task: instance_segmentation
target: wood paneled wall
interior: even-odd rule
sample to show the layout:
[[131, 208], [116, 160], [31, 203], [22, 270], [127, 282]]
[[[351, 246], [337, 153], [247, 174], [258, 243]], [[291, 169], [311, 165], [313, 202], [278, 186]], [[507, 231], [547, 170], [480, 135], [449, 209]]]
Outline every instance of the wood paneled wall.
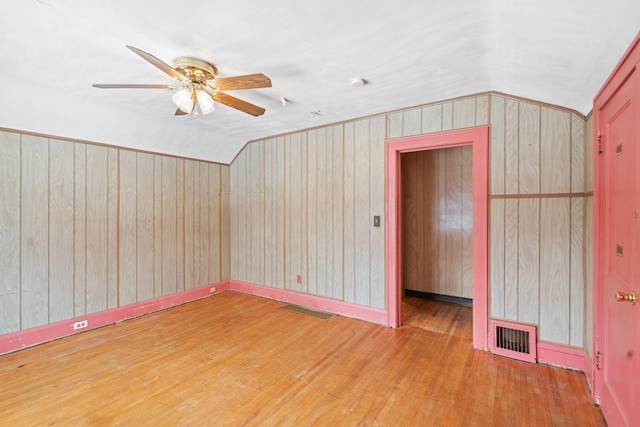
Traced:
[[373, 215], [379, 215], [384, 224], [384, 156], [385, 116], [379, 116], [340, 125], [330, 126], [251, 143], [240, 154], [231, 167], [231, 195], [232, 277], [241, 281], [317, 295], [377, 308], [385, 308], [384, 277], [384, 227], [373, 227]]
[[10, 132], [0, 132], [0, 253], [0, 333], [4, 334], [92, 313], [228, 279], [230, 275], [228, 209], [229, 167], [76, 142], [66, 141]]
[[[585, 346], [587, 311], [585, 249], [589, 243], [585, 225], [590, 213], [587, 182], [591, 179], [585, 169], [585, 123], [581, 116], [559, 108], [498, 94], [485, 94], [418, 107], [368, 119], [349, 122], [250, 143], [231, 166], [232, 211], [232, 278], [244, 281], [339, 299], [380, 308], [384, 307], [384, 139], [404, 137], [484, 125], [491, 126], [489, 227], [490, 311], [492, 317], [538, 325], [539, 340], [579, 347]], [[382, 228], [371, 227], [372, 215], [382, 216]]]
[[404, 288], [422, 292], [468, 298], [473, 298], [473, 279], [472, 239], [473, 223], [472, 196], [472, 148], [468, 146], [406, 153], [401, 154], [402, 192], [402, 281]]
[[490, 188], [490, 253], [491, 317], [538, 325], [539, 340], [582, 347], [584, 342], [584, 316], [585, 280], [583, 271], [585, 190], [584, 167], [584, 120], [575, 114], [530, 102], [495, 95], [491, 96]]

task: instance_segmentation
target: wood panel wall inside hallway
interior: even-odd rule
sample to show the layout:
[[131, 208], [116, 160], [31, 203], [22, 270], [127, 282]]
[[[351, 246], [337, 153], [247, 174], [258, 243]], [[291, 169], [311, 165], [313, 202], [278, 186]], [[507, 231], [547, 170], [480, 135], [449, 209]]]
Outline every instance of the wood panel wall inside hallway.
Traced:
[[405, 153], [401, 154], [402, 194], [402, 281], [404, 288], [422, 292], [468, 298], [473, 298], [472, 273], [473, 269], [472, 248], [472, 228], [473, 214], [471, 202], [472, 182], [471, 146]]
[[0, 334], [5, 334], [143, 301], [229, 278], [229, 252], [228, 205], [229, 167], [102, 146], [10, 132], [0, 132], [0, 250], [3, 254], [0, 265]]

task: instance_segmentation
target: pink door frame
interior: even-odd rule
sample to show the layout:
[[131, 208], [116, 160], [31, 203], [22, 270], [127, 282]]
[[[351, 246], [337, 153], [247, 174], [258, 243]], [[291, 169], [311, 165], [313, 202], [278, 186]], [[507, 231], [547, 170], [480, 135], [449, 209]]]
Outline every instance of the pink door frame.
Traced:
[[386, 272], [388, 325], [395, 328], [401, 325], [400, 303], [402, 286], [401, 279], [401, 226], [400, 203], [401, 199], [400, 158], [401, 153], [461, 146], [472, 145], [473, 208], [473, 348], [487, 350], [488, 298], [488, 149], [489, 127], [479, 127], [461, 130], [392, 140], [386, 141]]

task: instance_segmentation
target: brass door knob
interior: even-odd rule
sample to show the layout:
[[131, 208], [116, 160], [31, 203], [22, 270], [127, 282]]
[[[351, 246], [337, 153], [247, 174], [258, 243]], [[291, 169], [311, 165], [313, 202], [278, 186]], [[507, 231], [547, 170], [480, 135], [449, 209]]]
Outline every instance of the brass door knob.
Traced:
[[632, 290], [632, 292], [628, 294], [623, 292], [617, 291], [615, 294], [616, 301], [620, 302], [627, 301], [631, 302], [633, 306], [636, 302], [636, 296], [634, 292]]

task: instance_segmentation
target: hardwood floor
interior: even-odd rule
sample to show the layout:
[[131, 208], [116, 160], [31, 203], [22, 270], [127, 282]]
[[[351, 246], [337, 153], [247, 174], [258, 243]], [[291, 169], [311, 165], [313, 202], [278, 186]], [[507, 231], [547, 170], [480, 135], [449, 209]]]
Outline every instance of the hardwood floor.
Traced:
[[324, 321], [277, 309], [282, 303], [232, 292], [227, 292], [192, 303], [0, 357], [0, 425], [88, 425], [307, 426], [379, 425], [396, 426], [605, 426], [600, 410], [591, 403], [584, 377], [581, 373], [511, 360], [472, 349], [470, 338], [411, 326], [395, 330], [339, 316]]

